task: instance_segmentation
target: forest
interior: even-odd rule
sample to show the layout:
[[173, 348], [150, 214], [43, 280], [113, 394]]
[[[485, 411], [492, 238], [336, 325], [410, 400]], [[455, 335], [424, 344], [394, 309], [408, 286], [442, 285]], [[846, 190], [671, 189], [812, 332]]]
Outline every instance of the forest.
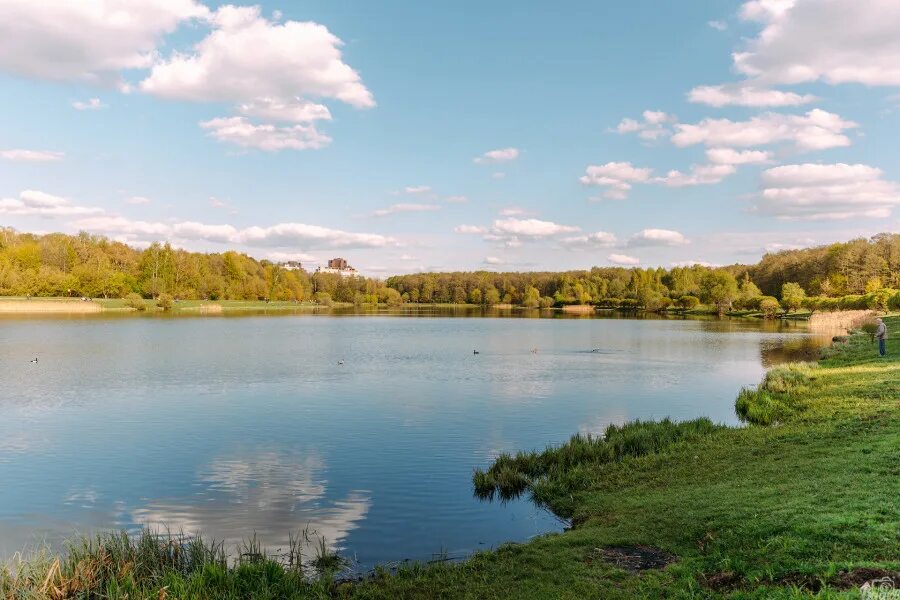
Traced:
[[273, 300], [386, 304], [417, 303], [447, 303], [485, 305], [509, 304], [534, 308], [584, 304], [613, 308], [656, 310], [675, 308], [692, 309], [702, 304], [724, 310], [885, 308], [900, 301], [900, 234], [886, 234], [818, 247], [765, 254], [756, 265], [702, 266], [643, 268], [597, 267], [582, 271], [546, 272], [461, 272], [400, 275], [381, 280], [293, 270], [234, 251], [219, 253], [191, 252], [160, 242], [141, 249], [87, 233], [37, 235], [0, 227], [0, 296], [121, 298], [135, 293], [149, 299], [165, 294], [182, 299], [234, 300]]

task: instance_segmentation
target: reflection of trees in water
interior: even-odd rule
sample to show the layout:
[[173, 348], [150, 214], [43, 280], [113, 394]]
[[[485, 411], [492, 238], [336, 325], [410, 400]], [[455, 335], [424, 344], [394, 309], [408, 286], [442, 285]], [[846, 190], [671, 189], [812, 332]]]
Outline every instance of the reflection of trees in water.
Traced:
[[828, 344], [828, 338], [820, 336], [783, 337], [775, 340], [765, 340], [760, 345], [760, 355], [763, 366], [767, 368], [788, 362], [809, 361], [816, 360], [819, 356], [820, 349]]
[[229, 459], [217, 459], [199, 473], [195, 485], [196, 493], [189, 496], [149, 500], [145, 506], [132, 510], [130, 518], [133, 523], [153, 529], [188, 534], [199, 534], [225, 543], [227, 548], [233, 548], [254, 533], [273, 550], [286, 548], [289, 534], [306, 528], [317, 536], [325, 539], [330, 550], [339, 550], [348, 535], [367, 515], [371, 502], [366, 492], [352, 491], [342, 498], [328, 497], [324, 463], [318, 456], [301, 456], [293, 453], [268, 451]]

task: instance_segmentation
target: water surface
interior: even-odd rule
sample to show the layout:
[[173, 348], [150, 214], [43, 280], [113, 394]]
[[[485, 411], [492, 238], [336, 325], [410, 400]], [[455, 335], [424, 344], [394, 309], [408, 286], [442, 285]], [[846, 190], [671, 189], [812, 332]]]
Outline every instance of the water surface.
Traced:
[[451, 318], [434, 312], [406, 311], [400, 314], [218, 318], [45, 318], [0, 320], [0, 558], [42, 540], [55, 544], [76, 532], [151, 525], [225, 540], [228, 548], [254, 533], [272, 548], [284, 547], [290, 530], [312, 529], [363, 567], [406, 558], [427, 559], [442, 551], [454, 556], [561, 528], [555, 517], [523, 500], [501, 505], [474, 500], [470, 480], [473, 467], [484, 467], [499, 453], [560, 443], [576, 431], [598, 433], [607, 425], [633, 419], [710, 417], [717, 422], [736, 423], [732, 402], [739, 387], [757, 382], [767, 364], [806, 354], [820, 342], [798, 326], [740, 320]]

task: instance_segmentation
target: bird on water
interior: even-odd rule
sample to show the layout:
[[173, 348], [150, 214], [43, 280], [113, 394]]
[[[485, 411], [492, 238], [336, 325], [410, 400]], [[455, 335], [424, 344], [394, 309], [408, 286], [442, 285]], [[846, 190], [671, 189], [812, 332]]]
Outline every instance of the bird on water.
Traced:
[[38, 358], [36, 357], [34, 358], [29, 362], [32, 363], [38, 363]]

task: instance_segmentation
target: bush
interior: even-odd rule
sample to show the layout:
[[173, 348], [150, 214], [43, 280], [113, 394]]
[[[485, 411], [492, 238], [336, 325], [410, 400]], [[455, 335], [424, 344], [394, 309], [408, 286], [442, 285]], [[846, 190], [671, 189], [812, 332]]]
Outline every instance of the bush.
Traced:
[[540, 298], [539, 308], [549, 308], [553, 307], [555, 303], [553, 298], [546, 296]]
[[159, 295], [156, 301], [156, 306], [165, 311], [169, 310], [173, 307], [174, 301], [172, 296], [164, 293]]
[[700, 299], [695, 296], [690, 295], [686, 295], [679, 298], [677, 302], [678, 306], [684, 309], [689, 310], [693, 309], [700, 305]]
[[892, 310], [900, 310], [900, 290], [892, 296], [888, 302], [888, 308]]
[[861, 331], [869, 335], [873, 343], [875, 340], [875, 335], [877, 331], [878, 327], [878, 323], [872, 320], [868, 320], [860, 326]]
[[326, 292], [316, 292], [313, 296], [313, 301], [318, 304], [325, 306], [332, 306], [332, 299], [330, 295]]
[[147, 308], [146, 304], [144, 300], [139, 294], [135, 293], [130, 293], [124, 298], [125, 306], [139, 311], [143, 311]]
[[776, 298], [769, 296], [765, 296], [760, 299], [759, 305], [759, 309], [766, 318], [774, 318], [780, 308], [780, 304]]

